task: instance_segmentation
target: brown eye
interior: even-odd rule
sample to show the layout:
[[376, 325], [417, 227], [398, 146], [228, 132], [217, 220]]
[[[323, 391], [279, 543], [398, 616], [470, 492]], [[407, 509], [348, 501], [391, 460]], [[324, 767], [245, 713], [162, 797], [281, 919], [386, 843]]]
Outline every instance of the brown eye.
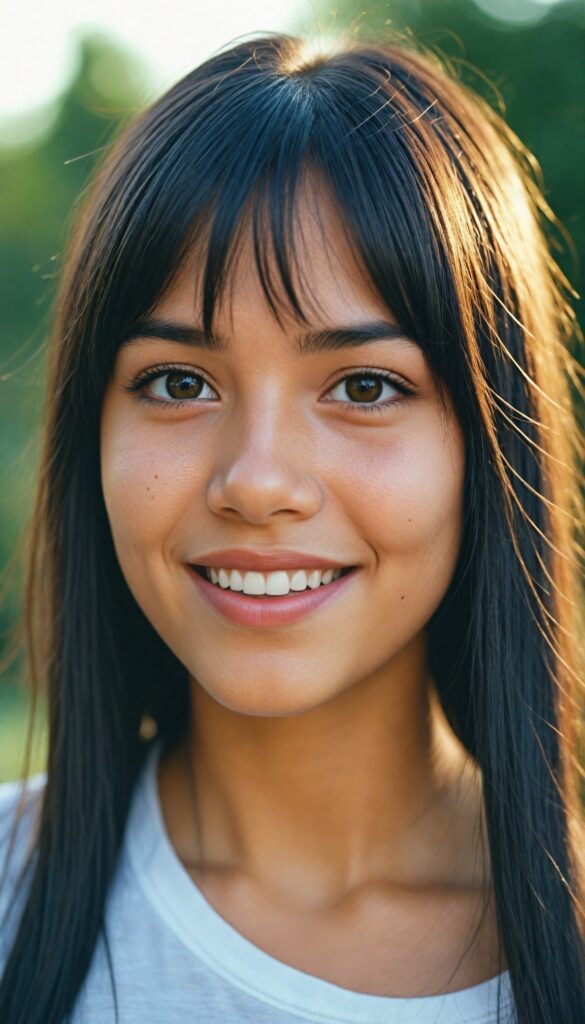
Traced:
[[217, 395], [214, 388], [208, 383], [203, 375], [188, 368], [160, 364], [143, 372], [122, 386], [131, 394], [135, 394], [140, 401], [173, 407], [182, 407], [187, 404], [200, 405], [209, 400], [217, 400]]
[[186, 371], [171, 371], [165, 375], [166, 379], [165, 388], [170, 397], [178, 399], [189, 399], [199, 397], [204, 382], [201, 377]]
[[[379, 372], [367, 368], [360, 371], [356, 371], [341, 378], [329, 393], [337, 404], [361, 413], [383, 412], [397, 406], [415, 393], [402, 379], [388, 373]], [[391, 394], [384, 396], [384, 388], [388, 389]]]
[[350, 376], [346, 378], [345, 386], [347, 394], [352, 401], [358, 402], [371, 402], [375, 401], [381, 397], [383, 381], [379, 378], [363, 374]]

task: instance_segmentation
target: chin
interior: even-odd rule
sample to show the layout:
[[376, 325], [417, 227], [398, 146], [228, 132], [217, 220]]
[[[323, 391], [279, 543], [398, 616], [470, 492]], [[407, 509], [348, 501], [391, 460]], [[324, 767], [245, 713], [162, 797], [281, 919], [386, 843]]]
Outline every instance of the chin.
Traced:
[[279, 718], [293, 717], [310, 712], [331, 698], [334, 694], [305, 692], [299, 687], [298, 680], [291, 680], [289, 685], [276, 684], [272, 682], [261, 685], [256, 682], [247, 686], [243, 681], [236, 690], [231, 688], [203, 686], [209, 697], [230, 711], [243, 715], [256, 717]]

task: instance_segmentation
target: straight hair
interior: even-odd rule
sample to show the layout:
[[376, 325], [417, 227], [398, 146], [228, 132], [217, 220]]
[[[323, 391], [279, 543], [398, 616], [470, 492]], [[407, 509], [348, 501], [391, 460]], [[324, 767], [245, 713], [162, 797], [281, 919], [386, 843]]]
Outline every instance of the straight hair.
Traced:
[[571, 348], [582, 341], [571, 306], [572, 288], [551, 256], [547, 235], [556, 221], [543, 197], [536, 161], [492, 107], [460, 81], [456, 68], [434, 52], [396, 38], [318, 40], [264, 33], [223, 48], [187, 75], [123, 129], [109, 149], [78, 209], [60, 282], [51, 339], [36, 500], [27, 535], [22, 629], [32, 696], [29, 741], [39, 696], [47, 700], [47, 776], [32, 841], [16, 887], [22, 897], [0, 986], [0, 1018], [4, 1024], [67, 1024], [100, 939], [105, 943], [116, 994], [104, 913], [136, 781], [152, 743], [145, 722], [171, 743], [181, 735], [189, 718], [188, 672], [158, 636], [129, 591], [116, 557], [101, 489], [99, 435], [101, 404], [119, 346], [134, 324], [150, 314], [178, 273], [202, 266], [201, 314], [204, 330], [210, 334], [245, 224], [252, 224], [256, 267], [266, 300], [278, 322], [284, 306], [303, 324], [308, 317], [292, 282], [294, 200], [307, 173], [327, 186], [364, 273], [406, 334], [419, 344], [443, 396], [449, 394], [465, 435], [464, 530], [457, 566], [445, 596], [426, 627], [431, 671], [448, 721], [481, 772], [498, 929], [508, 964], [519, 1024], [581, 1024], [585, 1019], [585, 830], [579, 790], [583, 670], [580, 561], [583, 506], [579, 485], [580, 442], [574, 398], [582, 395], [581, 370]]

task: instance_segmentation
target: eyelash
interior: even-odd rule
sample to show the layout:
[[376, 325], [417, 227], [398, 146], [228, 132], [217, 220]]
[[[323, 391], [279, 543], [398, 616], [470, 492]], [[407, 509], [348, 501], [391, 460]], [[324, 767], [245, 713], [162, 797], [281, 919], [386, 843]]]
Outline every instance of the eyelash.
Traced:
[[[123, 386], [127, 392], [136, 395], [137, 399], [150, 405], [180, 407], [191, 404], [202, 404], [208, 400], [193, 399], [163, 400], [149, 397], [145, 392], [146, 385], [172, 372], [185, 372], [201, 379], [209, 387], [215, 390], [202, 373], [174, 364], [162, 363], [154, 366], [129, 379]], [[333, 400], [337, 403], [367, 414], [376, 412], [382, 413], [385, 408], [397, 406], [416, 393], [401, 377], [367, 367], [363, 367], [339, 378], [328, 390], [333, 390], [340, 384], [349, 379], [367, 376], [387, 383], [400, 393], [400, 397], [387, 399], [383, 402], [366, 404], [351, 401], [345, 402]]]

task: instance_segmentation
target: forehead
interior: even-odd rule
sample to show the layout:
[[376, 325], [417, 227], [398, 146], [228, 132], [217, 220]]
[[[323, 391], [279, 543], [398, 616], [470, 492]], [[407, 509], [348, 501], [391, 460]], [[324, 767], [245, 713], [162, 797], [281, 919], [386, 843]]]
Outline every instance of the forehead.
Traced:
[[[377, 294], [360, 262], [357, 247], [350, 234], [343, 213], [336, 205], [328, 189], [309, 176], [297, 192], [292, 223], [292, 244], [286, 246], [293, 289], [309, 321], [316, 324], [349, 322], [361, 314], [393, 321], [393, 316]], [[260, 277], [251, 218], [243, 216], [237, 230], [225, 269], [225, 287], [216, 305], [215, 321], [219, 334], [237, 335], [238, 325], [245, 329], [251, 319], [273, 317]], [[198, 311], [202, 309], [202, 288], [207, 252], [207, 240], [192, 249], [175, 278], [153, 311], [156, 316], [179, 318], [186, 322], [199, 321]], [[298, 323], [285, 289], [274, 252], [271, 233], [264, 219], [265, 228], [260, 230], [261, 260], [265, 261], [269, 279], [274, 285], [279, 314], [293, 329]]]

